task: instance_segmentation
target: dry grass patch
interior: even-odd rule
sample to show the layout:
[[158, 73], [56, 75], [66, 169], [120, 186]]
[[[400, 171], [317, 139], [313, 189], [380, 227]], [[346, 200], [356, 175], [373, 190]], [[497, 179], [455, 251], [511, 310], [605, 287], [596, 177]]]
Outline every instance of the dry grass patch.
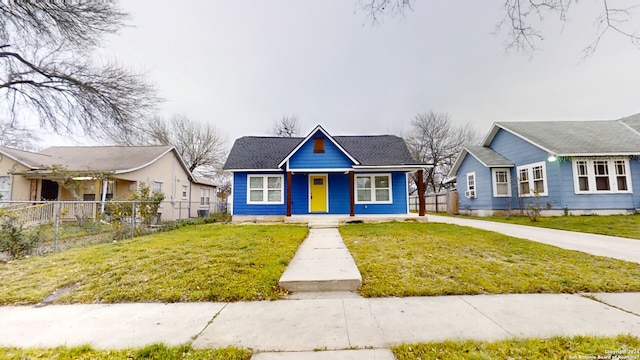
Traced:
[[72, 347], [63, 347], [48, 349], [30, 349], [0, 348], [0, 358], [13, 360], [34, 359], [82, 360], [99, 360], [103, 359], [107, 360], [140, 360], [145, 359], [164, 360], [249, 360], [252, 355], [252, 351], [230, 347], [219, 349], [194, 349], [188, 345], [174, 347], [170, 347], [160, 344], [156, 344], [139, 349], [111, 350], [97, 350], [88, 346]]
[[617, 355], [621, 359], [635, 359], [640, 358], [640, 338], [628, 335], [622, 335], [615, 337], [589, 337], [585, 336], [567, 337], [556, 337], [548, 339], [516, 339], [492, 342], [464, 341], [449, 341], [396, 346], [392, 350], [397, 360], [460, 359], [586, 359], [615, 359]]
[[463, 294], [550, 293], [604, 292], [640, 291], [640, 264], [594, 256], [478, 229], [447, 224], [429, 223], [385, 223], [381, 224], [362, 224], [343, 226], [340, 231], [362, 274], [363, 284], [359, 291], [363, 296], [372, 297], [405, 296], [421, 296]]
[[74, 284], [81, 284], [77, 289], [56, 299], [55, 303], [175, 302], [200, 301], [230, 301], [276, 299], [283, 297], [283, 290], [278, 287], [278, 280], [308, 231], [306, 227], [282, 225], [254, 226], [219, 225], [197, 225], [123, 241], [78, 248], [59, 253], [8, 262], [0, 265], [0, 304], [31, 304], [38, 303], [55, 290]]

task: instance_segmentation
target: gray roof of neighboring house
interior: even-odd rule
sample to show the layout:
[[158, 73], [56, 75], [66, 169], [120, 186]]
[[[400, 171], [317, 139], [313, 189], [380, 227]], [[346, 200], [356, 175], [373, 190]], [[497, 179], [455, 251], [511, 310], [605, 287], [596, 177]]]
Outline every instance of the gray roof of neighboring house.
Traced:
[[465, 150], [470, 154], [478, 159], [484, 166], [489, 167], [512, 167], [514, 166], [513, 162], [496, 152], [492, 149], [487, 147], [473, 145], [475, 146], [465, 146]]
[[51, 160], [49, 156], [33, 152], [5, 147], [0, 147], [0, 153], [5, 155], [31, 169], [37, 169], [41, 168]]
[[640, 133], [636, 129], [640, 129], [640, 117], [634, 116], [627, 119], [603, 121], [551, 121], [529, 122], [497, 122], [483, 144], [488, 147], [500, 127], [501, 128], [512, 133], [549, 152], [558, 155], [609, 155], [640, 154]]
[[[291, 138], [283, 137], [257, 137], [250, 136], [236, 139], [224, 166], [225, 170], [252, 169], [277, 169], [280, 162], [287, 157], [304, 138], [298, 137]], [[379, 135], [377, 136], [336, 136], [332, 137], [342, 148], [359, 162], [361, 166], [402, 165], [424, 165], [412, 158], [403, 139], [392, 135]]]
[[[146, 167], [174, 149], [172, 146], [57, 146], [47, 148], [39, 152], [32, 152], [3, 147], [0, 147], [0, 152], [12, 158], [32, 170], [48, 170], [54, 165], [61, 165], [68, 169], [77, 171], [90, 170], [108, 171], [118, 173], [123, 173], [137, 170]], [[186, 164], [181, 164], [188, 170]]]
[[48, 156], [50, 160], [46, 165], [60, 164], [71, 170], [96, 170], [111, 171], [119, 173], [133, 171], [149, 165], [173, 149], [173, 146], [165, 146], [59, 146], [47, 148], [38, 153]]

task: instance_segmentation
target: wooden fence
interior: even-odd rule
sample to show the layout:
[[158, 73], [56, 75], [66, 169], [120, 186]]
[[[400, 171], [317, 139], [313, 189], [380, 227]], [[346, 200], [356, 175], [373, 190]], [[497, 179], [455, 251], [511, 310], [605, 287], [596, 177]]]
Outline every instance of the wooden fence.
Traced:
[[[453, 214], [458, 214], [458, 195], [457, 191], [451, 191], [449, 192], [443, 192], [439, 193], [425, 194], [425, 211], [430, 212], [439, 212]], [[419, 211], [419, 200], [417, 195], [409, 196], [409, 207], [410, 211]]]

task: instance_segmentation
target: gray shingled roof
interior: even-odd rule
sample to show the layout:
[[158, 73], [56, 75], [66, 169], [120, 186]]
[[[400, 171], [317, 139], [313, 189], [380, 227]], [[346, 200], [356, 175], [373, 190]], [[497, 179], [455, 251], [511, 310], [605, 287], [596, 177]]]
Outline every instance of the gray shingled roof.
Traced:
[[46, 167], [51, 160], [50, 156], [44, 155], [38, 153], [4, 147], [0, 147], [0, 153], [4, 154], [8, 156], [22, 164], [31, 169], [38, 169], [42, 167]]
[[[277, 169], [279, 163], [305, 138], [297, 137], [293, 138], [275, 137], [243, 137], [236, 140], [224, 166], [224, 170], [251, 169]], [[382, 135], [378, 136], [338, 136], [332, 137], [342, 148], [364, 166], [395, 165], [424, 165], [412, 158], [402, 138], [390, 135]]]
[[[495, 124], [499, 127], [512, 132], [541, 147], [557, 155], [633, 154], [640, 154], [640, 135], [630, 127], [640, 126], [640, 121], [632, 116], [627, 126], [621, 120], [605, 121], [556, 121], [526, 122], [500, 122]], [[488, 146], [493, 136], [486, 138], [484, 145]]]
[[511, 161], [500, 154], [496, 152], [492, 149], [487, 147], [481, 146], [466, 146], [465, 149], [470, 154], [477, 158], [483, 164], [488, 167], [512, 167], [515, 165]]
[[172, 146], [72, 146], [70, 147], [62, 146], [46, 148], [38, 153], [50, 156], [50, 162], [45, 165], [61, 164], [71, 170], [98, 170], [118, 172], [124, 172], [138, 169], [150, 164], [172, 149]]
[[37, 153], [13, 149], [0, 146], [0, 152], [9, 156], [33, 170], [47, 170], [53, 165], [62, 165], [71, 170], [96, 170], [117, 172], [127, 172], [141, 168], [150, 164], [172, 149], [172, 146], [141, 146], [137, 147], [119, 146], [74, 146], [50, 147]]

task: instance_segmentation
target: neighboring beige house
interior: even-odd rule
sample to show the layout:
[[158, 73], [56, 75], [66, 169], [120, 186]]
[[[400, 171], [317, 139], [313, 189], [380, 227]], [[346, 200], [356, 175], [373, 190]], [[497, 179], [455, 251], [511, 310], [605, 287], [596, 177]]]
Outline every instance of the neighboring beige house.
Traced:
[[123, 200], [143, 182], [153, 190], [160, 191], [166, 195], [159, 211], [162, 220], [184, 219], [213, 212], [215, 208], [216, 186], [210, 181], [193, 175], [173, 146], [139, 146], [135, 147], [115, 146], [66, 146], [64, 147], [51, 147], [38, 152], [23, 151], [0, 146], [0, 201], [76, 200], [73, 194], [55, 181], [52, 169], [57, 165], [77, 174], [76, 180], [85, 182], [76, 192], [84, 201]]

